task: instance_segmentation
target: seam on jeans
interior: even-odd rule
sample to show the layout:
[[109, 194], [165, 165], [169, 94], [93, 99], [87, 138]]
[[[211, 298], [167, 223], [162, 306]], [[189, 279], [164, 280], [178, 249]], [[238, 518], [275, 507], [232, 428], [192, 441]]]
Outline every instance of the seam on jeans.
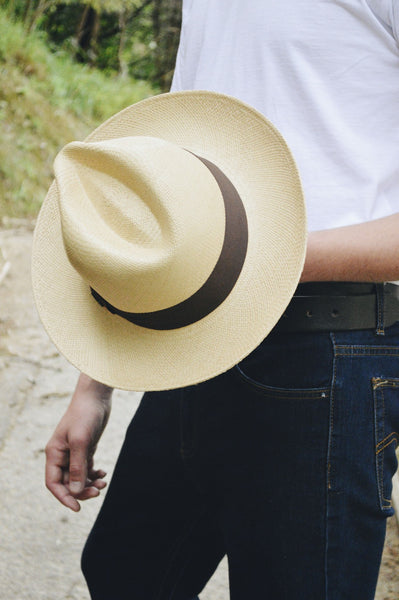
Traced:
[[[379, 388], [374, 388], [376, 435], [378, 435], [377, 422], [377, 402], [379, 393], [382, 401], [382, 411], [383, 433], [382, 431], [383, 438], [376, 446], [375, 450], [376, 458], [376, 463], [378, 490], [380, 500], [381, 510], [389, 510], [392, 506], [392, 499], [385, 498], [384, 477], [384, 454], [381, 458], [377, 455], [393, 442], [396, 442], [396, 448], [398, 445], [398, 440], [397, 433], [393, 432], [386, 436], [385, 435], [385, 405], [384, 386], [379, 386]], [[382, 448], [378, 447], [382, 445]], [[389, 442], [387, 441], [391, 438]]]
[[[384, 483], [384, 455], [381, 461], [381, 476], [380, 483], [382, 507], [384, 509], [388, 509], [392, 507], [392, 499], [385, 498], [384, 490], [385, 492]], [[386, 421], [385, 416], [386, 414], [385, 403], [384, 386], [380, 386], [380, 392], [382, 397], [383, 409], [383, 433], [384, 439], [388, 439], [385, 437], [385, 423]], [[384, 447], [388, 446], [390, 444], [386, 444]], [[378, 459], [377, 462], [378, 464]]]
[[[164, 586], [170, 573], [177, 554], [179, 550], [183, 544], [188, 538], [190, 534], [195, 528], [195, 526], [200, 520], [207, 509], [207, 506], [204, 506], [202, 510], [188, 525], [177, 539], [173, 545], [167, 567], [157, 595], [155, 600], [162, 600], [162, 595], [164, 591]], [[172, 591], [173, 593], [178, 582], [176, 582], [173, 587]]]
[[350, 355], [355, 357], [360, 356], [386, 355], [395, 356], [399, 356], [398, 348], [397, 346], [381, 345], [372, 345], [368, 344], [358, 345], [342, 344], [336, 346], [337, 355], [342, 356], [346, 356]]
[[393, 389], [399, 387], [399, 378], [392, 378], [394, 377], [388, 378], [390, 377], [384, 378], [379, 377], [377, 378], [373, 378], [373, 385], [374, 389], [380, 388], [381, 389], [385, 387], [386, 388], [391, 388]]
[[309, 400], [326, 399], [329, 395], [329, 389], [325, 387], [317, 388], [296, 388], [288, 389], [269, 386], [253, 379], [243, 372], [237, 364], [235, 370], [241, 380], [255, 388], [255, 392], [261, 393], [264, 396], [268, 396], [284, 400]]
[[[386, 502], [384, 491], [384, 455], [382, 456], [381, 467], [381, 496], [382, 502]], [[380, 390], [381, 391], [383, 410], [383, 439], [385, 436], [385, 418], [386, 414], [385, 409], [385, 401], [384, 390], [382, 386]]]
[[337, 371], [337, 362], [335, 350], [336, 345], [334, 332], [331, 332], [330, 337], [333, 349], [333, 365], [332, 378], [330, 390], [330, 407], [329, 432], [327, 454], [326, 477], [326, 507], [325, 530], [325, 554], [324, 561], [325, 597], [327, 600], [328, 596], [328, 568], [329, 546], [329, 517], [330, 499], [332, 486], [331, 459], [333, 439], [334, 421], [335, 394]]
[[338, 349], [343, 349], [347, 348], [352, 349], [360, 349], [364, 348], [381, 349], [388, 349], [397, 350], [397, 346], [393, 345], [387, 345], [389, 344], [384, 345], [374, 344], [376, 345], [370, 344], [337, 344], [336, 347]]
[[[373, 384], [373, 392], [374, 414], [375, 443], [375, 448], [377, 447], [378, 431], [378, 420], [379, 392], [381, 388], [376, 388]], [[383, 500], [382, 486], [380, 470], [381, 471], [379, 462], [380, 458], [377, 454], [376, 452], [375, 464], [376, 472], [377, 488], [378, 500], [380, 505], [380, 509], [384, 511]]]
[[[327, 391], [325, 392], [323, 391], [319, 394], [311, 396], [305, 396], [301, 394], [295, 394], [283, 396], [278, 394], [274, 395], [271, 391], [261, 395], [266, 396], [268, 396], [273, 397], [279, 400], [313, 400], [322, 399], [324, 400], [327, 396]], [[260, 393], [261, 393], [260, 390], [254, 390]]]
[[397, 348], [395, 352], [381, 351], [375, 350], [377, 351], [364, 351], [354, 352], [350, 350], [337, 352], [337, 356], [350, 356], [354, 358], [359, 358], [371, 356], [386, 356], [399, 357], [399, 353]]
[[399, 440], [398, 433], [396, 432], [392, 432], [377, 444], [376, 449], [376, 454], [378, 454], [387, 447], [393, 442], [396, 442], [396, 446], [398, 446], [399, 444]]
[[385, 336], [385, 331], [386, 327], [385, 320], [386, 322], [385, 315], [386, 310], [385, 305], [385, 294], [384, 290], [385, 286], [385, 283], [379, 283], [381, 284], [376, 284], [377, 288], [377, 298], [379, 314], [379, 328], [376, 335], [381, 335]]
[[333, 348], [334, 353], [333, 366], [333, 375], [331, 384], [330, 399], [331, 397], [330, 406], [330, 416], [329, 431], [328, 454], [327, 477], [327, 489], [331, 490], [332, 486], [331, 465], [330, 458], [331, 460], [331, 454], [333, 437], [334, 425], [335, 396], [336, 376], [337, 365], [336, 362], [336, 358], [338, 355], [335, 351], [336, 346], [335, 341], [335, 334], [331, 332], [331, 337]]
[[377, 312], [377, 324], [376, 335], [385, 335], [384, 324], [384, 297], [383, 284], [376, 284], [376, 290]]

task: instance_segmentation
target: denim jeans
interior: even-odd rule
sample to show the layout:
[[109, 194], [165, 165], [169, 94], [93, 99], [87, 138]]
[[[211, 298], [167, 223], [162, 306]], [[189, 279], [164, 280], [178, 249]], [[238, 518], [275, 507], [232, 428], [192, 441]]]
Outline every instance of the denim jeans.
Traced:
[[381, 331], [370, 330], [334, 333], [272, 333], [252, 354], [231, 371], [200, 385], [173, 391], [145, 394], [128, 430], [110, 487], [99, 515], [85, 547], [82, 564], [93, 600], [190, 600], [200, 593], [224, 555], [228, 555], [230, 600], [373, 600], [385, 534], [386, 517], [392, 515], [391, 478], [395, 471], [399, 426], [399, 323]]

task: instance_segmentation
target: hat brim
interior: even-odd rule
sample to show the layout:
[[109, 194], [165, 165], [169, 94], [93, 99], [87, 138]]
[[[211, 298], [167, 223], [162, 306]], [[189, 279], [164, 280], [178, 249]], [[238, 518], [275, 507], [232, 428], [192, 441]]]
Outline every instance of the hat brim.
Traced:
[[273, 328], [285, 310], [297, 286], [303, 266], [306, 244], [306, 216], [301, 183], [293, 157], [284, 139], [272, 124], [253, 108], [231, 97], [207, 91], [187, 91], [155, 96], [131, 106], [110, 118], [93, 132], [85, 141], [98, 141], [127, 136], [154, 136], [172, 142], [213, 162], [230, 178], [240, 195], [247, 213], [249, 236], [246, 260], [236, 284], [227, 299], [213, 312], [194, 324], [176, 330], [158, 331], [137, 326], [110, 312], [95, 301], [87, 284], [70, 264], [63, 245], [56, 183], [52, 185], [43, 203], [35, 229], [32, 257], [32, 275], [34, 296], [40, 317], [48, 334], [62, 354], [81, 371], [112, 387], [139, 391], [171, 389], [198, 383], [218, 375], [232, 367], [257, 347]]

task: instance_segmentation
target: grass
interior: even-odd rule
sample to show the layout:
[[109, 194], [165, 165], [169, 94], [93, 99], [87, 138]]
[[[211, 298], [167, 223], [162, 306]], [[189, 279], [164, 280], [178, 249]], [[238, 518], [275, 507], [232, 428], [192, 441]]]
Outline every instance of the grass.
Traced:
[[84, 139], [88, 133], [104, 120], [122, 108], [157, 92], [149, 84], [106, 75], [100, 71], [76, 64], [65, 54], [52, 54], [41, 35], [37, 33], [27, 35], [22, 26], [10, 20], [4, 10], [0, 10], [0, 217], [35, 217], [52, 179], [52, 163], [59, 149], [70, 141]]

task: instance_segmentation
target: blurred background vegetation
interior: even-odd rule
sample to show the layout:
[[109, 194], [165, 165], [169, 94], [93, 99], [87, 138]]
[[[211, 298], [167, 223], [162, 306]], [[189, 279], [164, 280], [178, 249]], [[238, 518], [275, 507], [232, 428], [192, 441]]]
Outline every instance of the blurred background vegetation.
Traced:
[[169, 90], [179, 38], [181, 18], [181, 0], [92, 0], [81, 2], [70, 0], [0, 0], [0, 217], [35, 217], [52, 179], [52, 164], [58, 150], [70, 140], [82, 139], [100, 123], [117, 111], [145, 97]]

